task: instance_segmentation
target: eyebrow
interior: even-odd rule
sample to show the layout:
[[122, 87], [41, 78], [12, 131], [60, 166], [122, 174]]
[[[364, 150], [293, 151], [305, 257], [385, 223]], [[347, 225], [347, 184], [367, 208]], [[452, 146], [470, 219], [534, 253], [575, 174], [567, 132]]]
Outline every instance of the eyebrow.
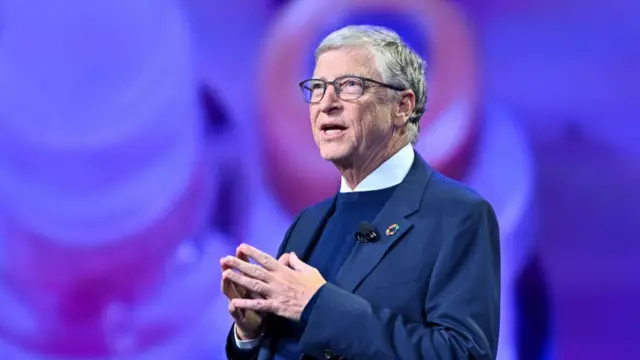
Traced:
[[[345, 74], [335, 77], [334, 80], [338, 78], [349, 77], [355, 77], [368, 78], [364, 75], [361, 75], [353, 73], [348, 73], [346, 74]], [[328, 81], [326, 77], [322, 76], [323, 77], [312, 77], [312, 79], [327, 81]]]

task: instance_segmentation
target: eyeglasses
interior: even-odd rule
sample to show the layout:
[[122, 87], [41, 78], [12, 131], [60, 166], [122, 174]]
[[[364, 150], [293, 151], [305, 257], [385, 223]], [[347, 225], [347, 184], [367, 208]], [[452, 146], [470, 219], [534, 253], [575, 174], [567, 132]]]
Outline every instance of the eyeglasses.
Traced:
[[368, 78], [350, 75], [339, 77], [331, 81], [327, 81], [320, 79], [311, 79], [305, 80], [299, 83], [305, 102], [312, 104], [319, 103], [323, 98], [329, 85], [334, 87], [336, 95], [341, 99], [347, 101], [359, 99], [363, 95], [365, 88], [368, 88], [372, 84], [398, 91], [403, 91], [407, 89], [387, 84]]

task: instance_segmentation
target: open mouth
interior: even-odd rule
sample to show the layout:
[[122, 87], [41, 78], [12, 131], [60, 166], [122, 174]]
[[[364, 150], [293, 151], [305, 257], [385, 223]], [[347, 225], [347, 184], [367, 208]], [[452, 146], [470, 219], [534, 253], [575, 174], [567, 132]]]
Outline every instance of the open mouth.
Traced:
[[326, 124], [321, 126], [321, 130], [324, 134], [329, 135], [335, 135], [340, 133], [347, 129], [347, 127], [342, 125], [336, 124]]

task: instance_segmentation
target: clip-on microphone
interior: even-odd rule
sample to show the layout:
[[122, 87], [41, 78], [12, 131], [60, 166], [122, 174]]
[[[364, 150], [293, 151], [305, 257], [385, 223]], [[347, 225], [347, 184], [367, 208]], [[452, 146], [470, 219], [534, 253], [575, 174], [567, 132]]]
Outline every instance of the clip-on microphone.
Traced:
[[371, 224], [367, 222], [361, 222], [358, 227], [358, 231], [355, 233], [355, 237], [358, 242], [365, 243], [373, 242], [378, 239], [378, 235], [375, 227]]

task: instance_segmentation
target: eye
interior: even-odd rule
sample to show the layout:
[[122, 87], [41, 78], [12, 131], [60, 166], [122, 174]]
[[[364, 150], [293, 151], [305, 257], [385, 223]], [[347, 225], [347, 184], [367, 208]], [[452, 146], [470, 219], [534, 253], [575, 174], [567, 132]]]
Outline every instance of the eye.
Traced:
[[319, 82], [314, 83], [310, 84], [310, 88], [311, 90], [315, 90], [322, 89], [324, 86], [324, 84]]
[[360, 79], [345, 79], [345, 80], [341, 82], [340, 86], [343, 88], [358, 88], [362, 86], [361, 83], [362, 82], [358, 80]]

